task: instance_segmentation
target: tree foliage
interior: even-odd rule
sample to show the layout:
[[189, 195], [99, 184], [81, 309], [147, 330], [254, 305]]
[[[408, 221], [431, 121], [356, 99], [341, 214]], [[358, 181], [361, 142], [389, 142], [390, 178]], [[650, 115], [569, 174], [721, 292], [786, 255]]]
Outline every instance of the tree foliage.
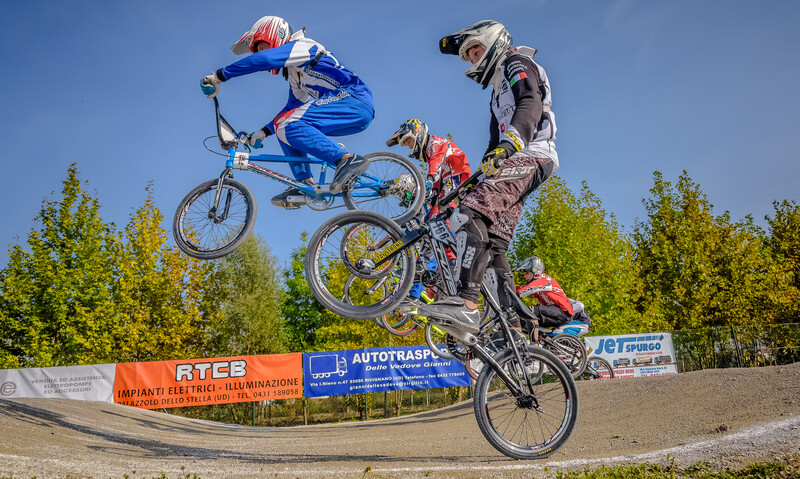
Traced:
[[288, 351], [287, 336], [282, 326], [282, 318], [281, 309], [285, 294], [280, 283], [281, 273], [277, 258], [270, 253], [272, 252], [261, 235], [251, 235], [237, 250], [219, 260], [218, 277], [221, 291], [219, 297], [223, 306], [223, 319], [213, 332], [213, 354], [218, 356], [264, 354], [282, 353]]
[[631, 332], [639, 323], [639, 316], [631, 306], [631, 296], [635, 288], [635, 274], [631, 263], [632, 247], [612, 215], [606, 213], [599, 198], [591, 192], [584, 181], [577, 197], [560, 177], [554, 176], [542, 185], [525, 209], [509, 253], [512, 264], [518, 264], [526, 257], [533, 254], [542, 258], [546, 266], [546, 272], [557, 280], [570, 298], [584, 302], [593, 322], [592, 333], [602, 334]]
[[766, 217], [769, 224], [770, 235], [767, 241], [778, 263], [784, 267], [781, 276], [789, 285], [784, 307], [778, 315], [778, 319], [783, 322], [800, 322], [800, 207], [793, 201], [785, 200], [781, 202], [774, 201], [775, 217]]
[[184, 358], [203, 354], [208, 330], [218, 316], [217, 306], [213, 302], [215, 284], [212, 264], [191, 260], [170, 245], [167, 233], [160, 225], [163, 216], [154, 205], [150, 186], [145, 203], [134, 212], [123, 234], [116, 233], [114, 223], [104, 223], [100, 216], [98, 200], [85, 191], [78, 177], [77, 166], [72, 164], [64, 181], [60, 199], [45, 199], [36, 218], [39, 228], [32, 229], [27, 236], [27, 249], [18, 244], [10, 248], [8, 265], [0, 272], [0, 335], [0, 367], [33, 367]]
[[116, 259], [118, 270], [115, 299], [119, 318], [119, 329], [117, 361], [149, 361], [195, 357], [203, 354], [208, 337], [219, 323], [218, 284], [212, 263], [191, 259], [173, 246], [167, 231], [161, 225], [164, 216], [154, 205], [152, 187], [148, 186], [146, 200], [131, 216], [125, 231], [125, 243]]
[[665, 320], [664, 328], [675, 329], [777, 321], [776, 313], [787, 296], [786, 283], [782, 278], [781, 269], [764, 240], [764, 233], [754, 225], [750, 216], [734, 224], [727, 212], [714, 217], [713, 206], [684, 170], [675, 186], [665, 180], [660, 172], [655, 172], [651, 198], [644, 201], [647, 214], [647, 220], [637, 222], [634, 231], [635, 256], [634, 260], [642, 285], [637, 302], [640, 310], [658, 310]]
[[119, 249], [119, 238], [115, 233], [113, 224], [104, 223], [100, 217], [98, 201], [83, 189], [74, 163], [64, 181], [61, 200], [45, 198], [36, 219], [41, 228], [31, 230], [27, 236], [28, 251], [18, 244], [9, 249], [9, 264], [0, 274], [1, 301], [0, 306], [0, 328], [3, 332], [0, 359], [5, 367], [33, 367], [96, 363], [113, 360], [115, 352], [115, 335], [118, 324], [113, 295], [115, 257]]

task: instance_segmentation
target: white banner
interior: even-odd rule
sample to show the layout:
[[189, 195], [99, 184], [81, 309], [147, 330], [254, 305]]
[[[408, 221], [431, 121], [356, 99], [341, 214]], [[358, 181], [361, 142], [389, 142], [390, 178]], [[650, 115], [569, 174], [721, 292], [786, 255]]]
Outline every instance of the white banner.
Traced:
[[676, 358], [671, 333], [649, 333], [642, 334], [584, 337], [589, 356], [599, 356], [608, 361], [613, 367], [615, 379], [677, 374]]
[[0, 370], [0, 398], [56, 398], [113, 402], [114, 381], [116, 368], [115, 364], [95, 365]]

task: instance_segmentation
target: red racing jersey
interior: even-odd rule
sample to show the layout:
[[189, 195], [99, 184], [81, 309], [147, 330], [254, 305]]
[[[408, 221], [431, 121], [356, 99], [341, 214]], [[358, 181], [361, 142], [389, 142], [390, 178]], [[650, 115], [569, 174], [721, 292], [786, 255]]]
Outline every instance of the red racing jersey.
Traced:
[[[445, 196], [456, 187], [471, 176], [472, 172], [466, 156], [455, 143], [451, 140], [433, 135], [429, 135], [428, 141], [423, 153], [423, 158], [428, 165], [427, 178], [433, 181], [433, 188], [437, 193], [437, 200]], [[435, 203], [432, 209], [431, 216], [438, 212], [438, 208]]]
[[535, 279], [527, 285], [517, 287], [517, 293], [522, 297], [532, 295], [543, 305], [555, 305], [573, 317], [574, 313], [571, 302], [557, 281], [553, 278], [546, 274], [541, 274], [539, 278]]

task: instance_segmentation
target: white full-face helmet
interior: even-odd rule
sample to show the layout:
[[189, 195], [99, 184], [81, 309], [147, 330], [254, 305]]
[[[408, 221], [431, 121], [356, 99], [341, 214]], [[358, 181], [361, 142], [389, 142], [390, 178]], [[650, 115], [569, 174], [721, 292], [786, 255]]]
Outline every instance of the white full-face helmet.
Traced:
[[475, 45], [482, 45], [484, 49], [484, 54], [477, 62], [464, 72], [467, 76], [481, 85], [485, 89], [489, 84], [499, 61], [504, 57], [513, 44], [512, 36], [502, 24], [492, 20], [482, 20], [469, 27], [444, 37], [440, 41], [440, 51], [445, 54], [458, 54], [462, 60], [469, 62], [467, 51]]
[[[275, 16], [264, 16], [255, 23], [231, 48], [233, 52], [238, 55], [248, 53], [256, 53], [256, 48], [260, 42], [266, 42], [269, 48], [276, 48], [286, 43], [292, 35], [292, 28], [283, 18]], [[272, 74], [277, 74], [278, 70], [272, 70]]]

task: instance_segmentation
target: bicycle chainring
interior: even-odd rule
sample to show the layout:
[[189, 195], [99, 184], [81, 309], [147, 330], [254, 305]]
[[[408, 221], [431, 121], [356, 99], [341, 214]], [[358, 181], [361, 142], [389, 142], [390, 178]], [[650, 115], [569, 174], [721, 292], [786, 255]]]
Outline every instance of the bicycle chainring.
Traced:
[[314, 198], [308, 195], [305, 195], [305, 202], [308, 207], [313, 210], [318, 211], [323, 211], [329, 209], [335, 200], [335, 196], [329, 196], [321, 198]]

